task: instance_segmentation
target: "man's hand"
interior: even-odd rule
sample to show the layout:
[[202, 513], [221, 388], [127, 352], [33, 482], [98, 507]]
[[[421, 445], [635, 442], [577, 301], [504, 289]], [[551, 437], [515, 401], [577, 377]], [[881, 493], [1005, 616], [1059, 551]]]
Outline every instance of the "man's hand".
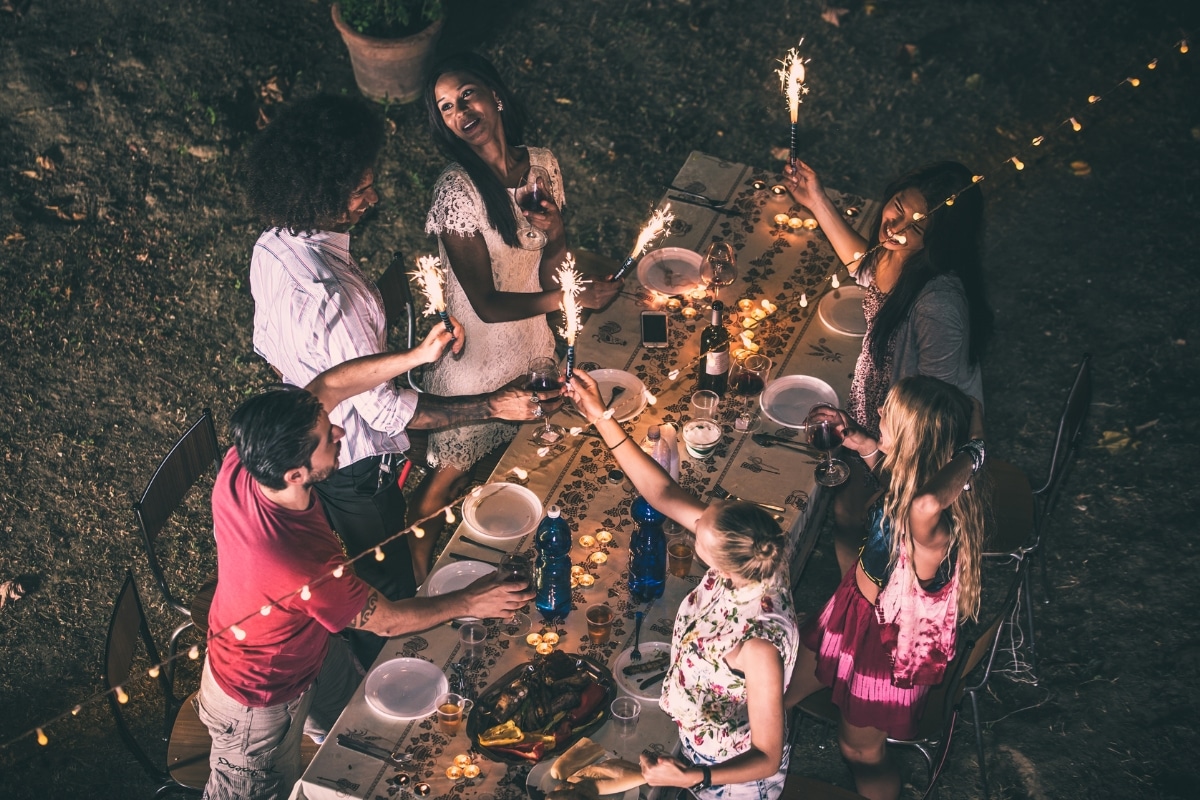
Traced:
[[457, 354], [461, 352], [465, 344], [465, 334], [460, 323], [451, 315], [450, 320], [455, 332], [451, 334], [440, 321], [435, 322], [423, 341], [414, 348], [415, 353], [423, 364], [432, 364], [441, 358], [449, 345], [452, 353]]
[[532, 392], [528, 390], [515, 388], [503, 388], [487, 396], [488, 413], [490, 418], [519, 422], [531, 421], [538, 418], [537, 410], [540, 406], [547, 415], [557, 410], [560, 404], [560, 395], [556, 392]]
[[518, 611], [535, 597], [535, 593], [528, 585], [517, 582], [500, 580], [495, 573], [481, 577], [462, 590], [467, 600], [468, 616], [483, 618], [495, 618], [506, 617]]
[[623, 287], [623, 281], [612, 281], [610, 276], [603, 278], [595, 277], [585, 283], [584, 289], [578, 297], [579, 303], [583, 308], [592, 309], [604, 309], [619, 293]]

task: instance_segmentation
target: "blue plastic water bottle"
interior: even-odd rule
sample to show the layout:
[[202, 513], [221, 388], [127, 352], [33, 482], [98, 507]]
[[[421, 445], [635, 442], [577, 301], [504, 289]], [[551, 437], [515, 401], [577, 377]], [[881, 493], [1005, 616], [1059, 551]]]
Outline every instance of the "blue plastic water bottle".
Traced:
[[566, 618], [572, 608], [570, 551], [571, 543], [571, 530], [557, 505], [551, 505], [537, 531], [535, 545], [537, 553], [535, 579], [536, 591], [535, 606], [546, 620], [561, 620]]
[[639, 525], [630, 540], [629, 583], [632, 600], [638, 603], [648, 602], [662, 596], [665, 584], [666, 562], [666, 547], [663, 524], [666, 517], [652, 507], [639, 495], [633, 502], [630, 514]]

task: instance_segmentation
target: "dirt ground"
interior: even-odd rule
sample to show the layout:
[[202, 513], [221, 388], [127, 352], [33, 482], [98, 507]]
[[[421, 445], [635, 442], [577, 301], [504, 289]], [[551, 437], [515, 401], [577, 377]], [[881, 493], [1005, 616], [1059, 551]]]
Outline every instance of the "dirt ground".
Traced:
[[[1096, 359], [1095, 397], [1085, 441], [1054, 517], [1048, 563], [1052, 603], [1036, 592], [1042, 682], [1034, 687], [997, 676], [981, 708], [994, 798], [1195, 797], [1200, 646], [1188, 575], [1199, 568], [1192, 516], [1197, 512], [1197, 231], [1200, 227], [1200, 69], [1174, 45], [1197, 25], [1196, 3], [1113, 0], [840, 0], [849, 11], [824, 20], [822, 0], [520, 0], [452, 0], [443, 50], [474, 48], [494, 59], [540, 123], [532, 142], [553, 147], [565, 170], [571, 244], [614, 256], [626, 251], [655, 199], [692, 149], [769, 168], [787, 141], [786, 111], [778, 95], [773, 62], [804, 35], [811, 90], [801, 111], [801, 151], [832, 187], [876, 194], [896, 171], [936, 158], [956, 158], [987, 175], [989, 283], [998, 332], [985, 366], [990, 451], [1044, 479], [1050, 439], [1073, 370], [1086, 351]], [[97, 693], [107, 619], [127, 565], [133, 568], [158, 632], [171, 624], [147, 569], [129, 505], [159, 459], [202, 407], [214, 408], [220, 435], [235, 404], [270, 378], [252, 351], [248, 263], [257, 228], [241, 202], [242, 158], [259, 119], [278, 103], [322, 91], [355, 91], [348, 60], [323, 2], [312, 0], [59, 0], [0, 0], [0, 344], [5, 366], [0, 399], [0, 581], [36, 574], [41, 588], [0, 612], [0, 797], [147, 797], [154, 788], [119, 741], [105, 704], [93, 702], [47, 727], [47, 748], [23, 734]], [[355, 233], [354, 248], [370, 275], [382, 272], [392, 251], [429, 252], [422, 225], [433, 180], [442, 167], [417, 104], [386, 109], [394, 127], [376, 177], [383, 204]], [[166, 556], [185, 595], [214, 567], [204, 488], [193, 494]], [[831, 730], [808, 724], [792, 759], [798, 770], [850, 787]], [[971, 729], [964, 725], [943, 784], [947, 798], [979, 795]], [[833, 588], [832, 550], [822, 545], [804, 584], [815, 605]], [[143, 685], [130, 706], [148, 726], [159, 711]], [[906, 779], [920, 785], [921, 764], [905, 757]], [[1078, 134], [1060, 123], [1072, 115], [1085, 124]], [[1016, 153], [1027, 166], [1020, 174], [1004, 161]]]

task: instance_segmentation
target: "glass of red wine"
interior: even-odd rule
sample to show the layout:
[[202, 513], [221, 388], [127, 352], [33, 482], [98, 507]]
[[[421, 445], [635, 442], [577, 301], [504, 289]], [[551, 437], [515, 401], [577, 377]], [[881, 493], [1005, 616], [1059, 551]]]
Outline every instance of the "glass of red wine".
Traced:
[[[533, 571], [531, 561], [526, 555], [519, 553], [509, 553], [502, 556], [498, 568], [498, 572], [502, 581], [515, 583], [525, 586], [531, 586], [533, 578]], [[501, 622], [501, 631], [506, 637], [516, 639], [523, 639], [532, 626], [531, 618], [520, 610]]]
[[[542, 200], [551, 199], [549, 175], [544, 168], [531, 165], [523, 178], [521, 183], [514, 191], [514, 200], [520, 210], [540, 214], [545, 212], [541, 205]], [[521, 212], [518, 216], [518, 240], [522, 249], [539, 250], [545, 247], [547, 240], [546, 234], [530, 222]]]
[[756, 399], [765, 389], [772, 364], [771, 359], [758, 353], [745, 353], [733, 360], [728, 379], [728, 388], [736, 396], [744, 399], [744, 404], [734, 423], [735, 429], [740, 432], [754, 432], [762, 426], [756, 409]]
[[837, 427], [840, 421], [835, 413], [828, 413], [834, 408], [827, 404], [819, 404], [811, 409], [805, 424], [809, 443], [825, 453], [825, 461], [815, 468], [815, 478], [820, 485], [833, 487], [843, 483], [849, 478], [849, 468], [846, 463], [833, 457], [833, 451], [842, 444], [844, 437]]
[[538, 428], [533, 435], [535, 443], [545, 446], [559, 442], [566, 433], [562, 427], [551, 423], [541, 404], [538, 393], [545, 392], [558, 392], [562, 386], [559, 367], [554, 358], [544, 357], [537, 357], [530, 360], [528, 378], [526, 388], [533, 393], [532, 401], [537, 404], [536, 416], [543, 418], [543, 425]]

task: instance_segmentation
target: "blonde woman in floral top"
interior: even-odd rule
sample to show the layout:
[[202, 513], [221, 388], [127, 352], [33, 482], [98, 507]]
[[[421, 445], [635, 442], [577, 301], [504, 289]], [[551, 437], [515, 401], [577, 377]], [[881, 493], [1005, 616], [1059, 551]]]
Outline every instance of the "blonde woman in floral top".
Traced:
[[795, 663], [799, 638], [788, 586], [784, 534], [773, 518], [759, 507], [746, 503], [705, 504], [684, 490], [654, 460], [633, 443], [619, 423], [603, 416], [605, 409], [592, 377], [578, 370], [563, 390], [594, 426], [639, 492], [654, 508], [696, 534], [695, 554], [711, 567], [698, 586], [685, 600], [676, 617], [670, 667], [664, 683], [661, 707], [676, 721], [686, 760], [642, 755], [642, 773], [650, 785], [689, 788], [700, 800], [775, 800], [783, 791], [788, 759], [782, 698]]

